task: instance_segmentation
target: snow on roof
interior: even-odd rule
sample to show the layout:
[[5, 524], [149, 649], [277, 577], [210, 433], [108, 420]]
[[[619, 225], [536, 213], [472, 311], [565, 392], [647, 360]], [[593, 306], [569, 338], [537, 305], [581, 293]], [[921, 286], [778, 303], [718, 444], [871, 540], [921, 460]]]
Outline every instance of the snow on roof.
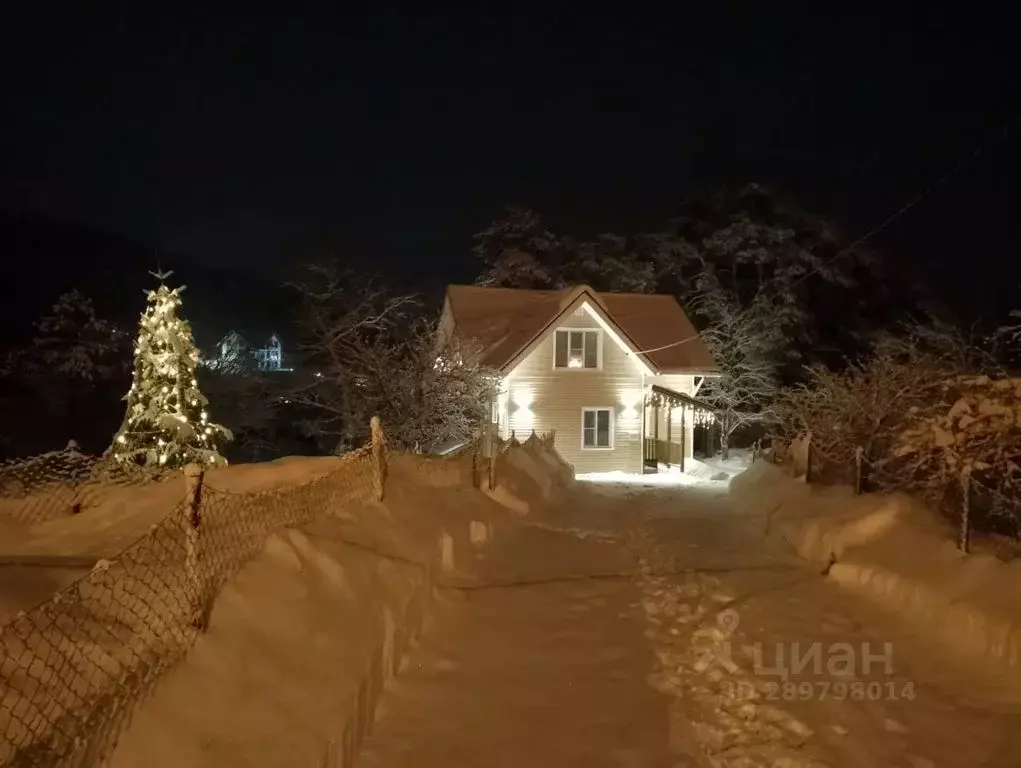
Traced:
[[577, 296], [587, 293], [625, 334], [628, 340], [658, 372], [712, 372], [716, 366], [711, 354], [678, 302], [670, 295], [597, 292], [584, 286], [555, 290], [531, 290], [458, 285], [449, 285], [447, 289], [447, 298], [456, 331], [461, 337], [477, 339], [483, 347], [483, 363], [502, 369], [564, 312]]

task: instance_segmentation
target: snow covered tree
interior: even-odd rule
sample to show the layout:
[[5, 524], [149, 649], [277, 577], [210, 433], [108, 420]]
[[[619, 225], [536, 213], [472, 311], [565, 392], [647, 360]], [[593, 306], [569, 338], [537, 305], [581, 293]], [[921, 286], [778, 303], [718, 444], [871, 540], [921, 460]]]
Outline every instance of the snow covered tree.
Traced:
[[73, 381], [79, 386], [84, 383], [99, 383], [112, 380], [127, 370], [127, 334], [113, 323], [97, 316], [91, 299], [75, 289], [61, 295], [53, 306], [51, 314], [42, 317], [36, 324], [36, 330], [29, 348], [17, 351], [8, 359], [5, 372], [9, 375], [29, 379], [52, 380], [56, 377]]
[[28, 445], [42, 449], [66, 442], [70, 434], [96, 450], [109, 438], [110, 419], [117, 419], [119, 407], [117, 399], [129, 377], [131, 341], [129, 334], [97, 313], [90, 298], [76, 289], [60, 295], [50, 311], [37, 321], [30, 343], [12, 352], [0, 365], [0, 374], [10, 386], [9, 393], [19, 405], [7, 420], [7, 427]]
[[480, 365], [476, 347], [457, 339], [445, 340], [438, 345], [436, 323], [424, 318], [417, 318], [405, 326], [394, 329], [393, 333], [368, 337], [348, 351], [347, 365], [358, 374], [358, 386], [352, 401], [360, 423], [367, 424], [370, 417], [377, 414], [385, 425], [388, 441], [396, 448], [412, 452], [429, 452], [442, 446], [469, 440], [476, 436], [488, 415], [496, 390], [496, 373]]
[[109, 452], [117, 461], [155, 468], [171, 468], [194, 462], [206, 465], [223, 465], [225, 461], [216, 448], [219, 441], [232, 439], [231, 431], [209, 420], [208, 402], [199, 389], [196, 375], [199, 359], [189, 324], [178, 315], [183, 287], [171, 289], [164, 282], [171, 273], [153, 273], [160, 281], [158, 288], [147, 293], [147, 308], [140, 320], [138, 337], [135, 345], [133, 382], [125, 398], [127, 405], [125, 416]]
[[475, 235], [473, 252], [482, 263], [483, 271], [477, 281], [481, 285], [528, 289], [558, 289], [585, 283], [598, 290], [628, 292], [652, 292], [655, 287], [655, 277], [652, 241], [644, 236], [632, 238], [606, 233], [587, 240], [558, 234], [546, 227], [537, 212], [518, 206], [508, 206], [503, 218], [497, 220]]
[[535, 211], [520, 207], [508, 207], [506, 214], [475, 235], [473, 252], [482, 264], [478, 284], [507, 287], [553, 289], [583, 283], [602, 291], [653, 292], [674, 295], [686, 305], [696, 293], [698, 276], [711, 268], [723, 289], [734, 296], [742, 309], [767, 300], [773, 307], [773, 323], [785, 334], [785, 358], [781, 371], [786, 381], [799, 380], [806, 364], [841, 365], [845, 356], [866, 353], [874, 331], [901, 321], [924, 306], [927, 297], [917, 284], [910, 284], [864, 245], [853, 243], [828, 221], [805, 211], [792, 200], [756, 183], [720, 188], [682, 200], [678, 215], [659, 230], [627, 235], [570, 236], [548, 226]]
[[477, 282], [481, 285], [489, 285], [504, 288], [560, 288], [563, 284], [560, 268], [563, 261], [560, 252], [563, 246], [561, 237], [547, 228], [534, 210], [518, 205], [509, 205], [504, 210], [504, 215], [473, 236], [475, 243], [471, 250], [481, 262], [483, 270]]
[[698, 292], [688, 306], [705, 327], [701, 334], [717, 363], [717, 376], [707, 378], [698, 396], [716, 408], [716, 415], [720, 428], [722, 455], [727, 460], [731, 436], [739, 429], [750, 424], [773, 422], [776, 418], [775, 404], [779, 389], [777, 361], [784, 347], [784, 338], [773, 318], [772, 306], [762, 297], [750, 306], [741, 307], [735, 296], [721, 287], [710, 270], [698, 278]]
[[855, 357], [868, 351], [870, 336], [878, 329], [902, 321], [908, 312], [919, 306], [919, 290], [913, 284], [909, 290], [888, 263], [882, 262], [866, 247], [854, 244], [826, 219], [806, 212], [795, 201], [760, 184], [721, 187], [686, 198], [665, 232], [657, 236], [660, 244], [656, 264], [658, 291], [673, 293], [685, 301], [695, 289], [696, 278], [709, 266], [724, 289], [736, 296], [741, 307], [747, 307], [766, 295], [774, 307], [774, 320], [785, 336], [787, 357], [782, 372], [786, 381], [799, 381], [806, 365], [823, 364], [840, 367], [845, 356]]
[[307, 428], [327, 447], [344, 451], [367, 439], [370, 417], [380, 416], [392, 445], [401, 449], [426, 451], [439, 444], [471, 438], [487, 415], [494, 381], [470, 350], [455, 341], [441, 342], [437, 337], [435, 322], [423, 317], [413, 296], [392, 294], [373, 282], [328, 266], [313, 266], [305, 281], [292, 285], [303, 295], [305, 336], [300, 345], [310, 374], [287, 395], [292, 404], [308, 413]]

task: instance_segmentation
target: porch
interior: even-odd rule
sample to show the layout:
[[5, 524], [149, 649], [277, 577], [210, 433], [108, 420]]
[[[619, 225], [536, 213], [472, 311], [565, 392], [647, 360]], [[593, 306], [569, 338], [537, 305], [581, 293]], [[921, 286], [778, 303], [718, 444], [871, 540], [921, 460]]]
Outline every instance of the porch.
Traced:
[[708, 404], [689, 395], [654, 384], [645, 395], [643, 426], [643, 473], [656, 473], [661, 464], [670, 467], [677, 467], [684, 473], [686, 461], [692, 457], [698, 445], [707, 453], [711, 452], [713, 439], [714, 409]]

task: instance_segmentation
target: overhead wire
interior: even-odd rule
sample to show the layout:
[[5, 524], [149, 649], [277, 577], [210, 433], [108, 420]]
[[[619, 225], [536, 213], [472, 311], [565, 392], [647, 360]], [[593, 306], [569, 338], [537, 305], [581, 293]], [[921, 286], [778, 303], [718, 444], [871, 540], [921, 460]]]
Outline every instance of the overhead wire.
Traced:
[[[813, 269], [796, 279], [790, 286], [792, 288], [824, 269], [882, 231], [931, 195], [934, 191], [947, 184], [972, 165], [989, 150], [1006, 142], [1021, 123], [1021, 113], [1018, 113], [1001, 128], [986, 137], [976, 148], [962, 158], [958, 163], [889, 216], [863, 235]], [[701, 335], [697, 334], [671, 343], [634, 352], [639, 355], [655, 352], [670, 348], [698, 339]]]

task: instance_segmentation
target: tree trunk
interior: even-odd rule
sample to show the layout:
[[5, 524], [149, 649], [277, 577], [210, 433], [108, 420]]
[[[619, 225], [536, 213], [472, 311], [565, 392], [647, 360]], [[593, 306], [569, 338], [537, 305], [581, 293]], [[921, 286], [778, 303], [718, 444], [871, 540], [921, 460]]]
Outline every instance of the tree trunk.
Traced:
[[346, 382], [341, 385], [341, 400], [344, 413], [343, 419], [341, 444], [342, 448], [341, 453], [350, 450], [354, 447], [355, 422], [350, 395]]
[[729, 458], [729, 435], [727, 431], [721, 428], [720, 432], [721, 454], [721, 458], [725, 463]]

